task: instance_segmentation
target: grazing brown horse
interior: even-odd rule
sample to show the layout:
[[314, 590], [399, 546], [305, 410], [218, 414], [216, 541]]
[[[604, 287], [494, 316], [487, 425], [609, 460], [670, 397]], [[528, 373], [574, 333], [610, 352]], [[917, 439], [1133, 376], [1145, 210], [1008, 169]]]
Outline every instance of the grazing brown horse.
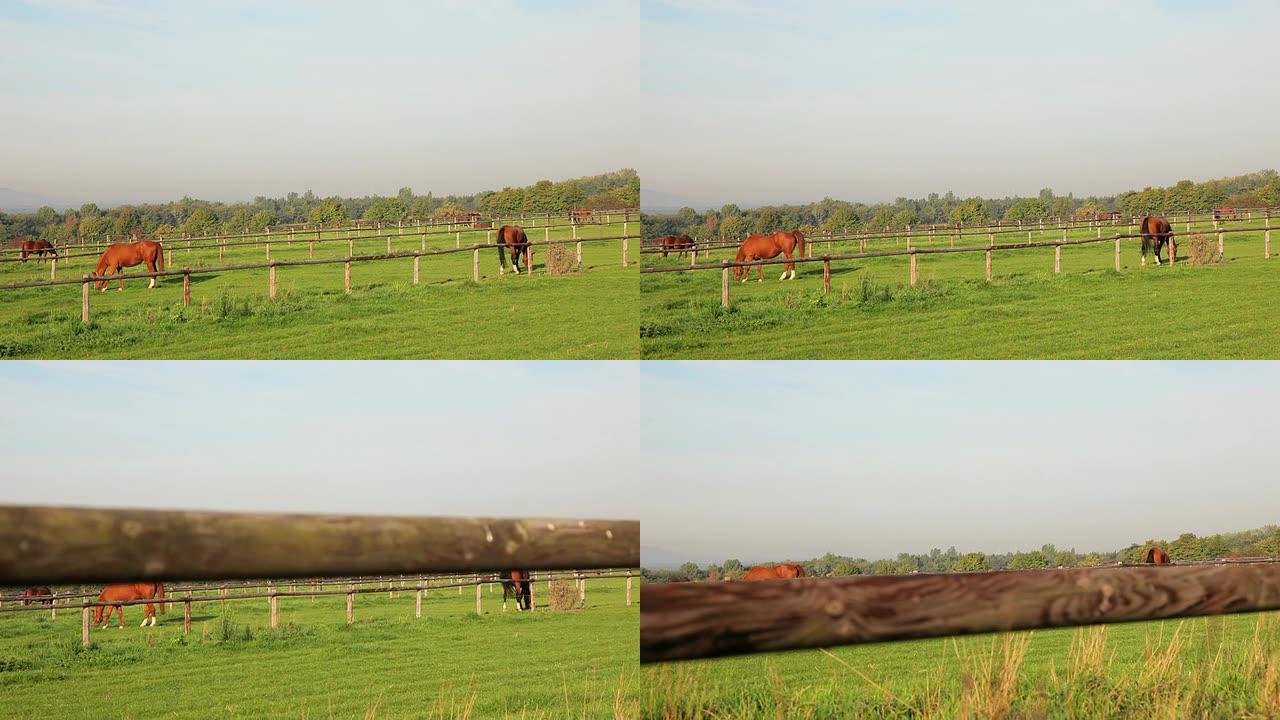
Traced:
[[511, 248], [512, 265], [516, 274], [520, 273], [519, 261], [522, 256], [525, 260], [527, 271], [531, 271], [528, 262], [528, 239], [524, 230], [518, 226], [504, 225], [497, 232], [497, 239], [500, 261], [500, 274], [505, 274], [506, 258], [505, 250], [507, 246]]
[[[741, 243], [736, 259], [737, 263], [763, 259], [771, 259], [782, 253], [788, 259], [792, 258], [793, 249], [803, 256], [805, 247], [803, 233], [799, 231], [778, 231], [768, 235], [754, 234], [750, 235]], [[795, 263], [785, 263], [783, 273], [779, 279], [786, 279], [789, 271], [791, 280], [796, 278]], [[739, 278], [744, 282], [748, 281], [749, 267], [734, 267], [735, 278]], [[763, 281], [763, 265], [759, 265], [759, 281]]]
[[[52, 603], [52, 592], [50, 588], [41, 586], [42, 587], [29, 587], [18, 595], [23, 598], [22, 605], [26, 606], [36, 602], [47, 605]], [[34, 599], [36, 598], [47, 598], [45, 599]]]
[[1152, 547], [1147, 550], [1143, 562], [1149, 564], [1170, 564], [1170, 558], [1167, 552], [1162, 547]]
[[657, 238], [656, 242], [660, 245], [663, 257], [667, 257], [669, 252], [678, 252], [680, 256], [694, 247], [694, 241], [688, 235], [669, 235]]
[[[96, 267], [95, 275], [102, 276], [118, 273], [122, 275], [125, 268], [145, 263], [151, 272], [164, 271], [163, 248], [159, 242], [142, 240], [130, 243], [115, 243], [110, 245], [103, 254]], [[104, 278], [95, 282], [95, 286], [104, 291], [110, 282]], [[155, 288], [156, 278], [152, 277], [148, 288]], [[120, 290], [124, 290], [124, 280], [120, 279]]]
[[[162, 583], [143, 582], [139, 583], [119, 583], [106, 585], [98, 597], [98, 602], [163, 599], [165, 590]], [[106, 628], [110, 621], [112, 612], [119, 612], [119, 627], [124, 628], [123, 605], [105, 606], [95, 606], [94, 624]], [[148, 620], [153, 628], [157, 623], [155, 607], [152, 603], [146, 603], [144, 619], [140, 626], [147, 626]], [[165, 604], [161, 602], [161, 613], [165, 612]], [[103, 614], [104, 608], [106, 612], [104, 620]]]
[[56, 249], [49, 241], [36, 239], [38, 240], [24, 240], [20, 247], [22, 260], [24, 261], [31, 255], [37, 255], [43, 257], [46, 253], [52, 255], [55, 259], [57, 255]]
[[783, 563], [770, 566], [754, 566], [740, 579], [745, 580], [757, 580], [787, 578], [802, 578], [806, 576], [804, 569], [801, 565], [792, 563]]
[[503, 588], [503, 611], [506, 611], [507, 597], [515, 596], [517, 611], [532, 610], [532, 584], [529, 571], [525, 570], [503, 570], [498, 574]]
[[1161, 265], [1160, 252], [1165, 243], [1169, 243], [1169, 253], [1171, 262], [1176, 259], [1177, 251], [1176, 239], [1172, 236], [1171, 226], [1164, 217], [1149, 215], [1143, 218], [1139, 226], [1139, 231], [1142, 237], [1142, 264], [1145, 265], [1147, 256], [1154, 246], [1154, 255], [1156, 264]]

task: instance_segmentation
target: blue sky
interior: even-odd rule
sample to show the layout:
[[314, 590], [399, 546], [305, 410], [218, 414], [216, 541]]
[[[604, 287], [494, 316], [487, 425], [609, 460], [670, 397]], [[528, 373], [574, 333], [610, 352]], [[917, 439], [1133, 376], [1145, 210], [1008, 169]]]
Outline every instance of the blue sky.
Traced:
[[1113, 362], [810, 362], [642, 363], [640, 439], [647, 467], [644, 493], [638, 496], [644, 543], [703, 562], [735, 557], [747, 562], [810, 557], [828, 552], [875, 558], [945, 547], [993, 552], [1038, 548], [1046, 542], [1083, 551], [1112, 549], [1149, 538], [1245, 529], [1279, 521], [1280, 487], [1275, 481], [1274, 434], [1280, 420], [1280, 368], [1275, 363]]
[[636, 363], [513, 362], [98, 362], [6, 363], [0, 366], [0, 457], [4, 457], [0, 502], [193, 509], [452, 515], [637, 518], [625, 492], [638, 477], [635, 457]]
[[5, 0], [0, 11], [0, 105], [5, 108], [5, 131], [0, 136], [0, 186], [60, 198], [109, 200], [196, 197], [241, 199], [312, 189], [321, 194], [392, 194], [406, 184], [423, 193], [471, 192], [611, 170], [628, 163], [632, 138], [628, 124], [636, 86], [636, 6], [634, 0], [541, 2], [510, 0], [348, 3], [287, 1], [210, 3], [109, 0]]
[[871, 202], [952, 190], [961, 195], [1035, 194], [1042, 186], [1086, 196], [1280, 166], [1280, 135], [1273, 131], [1280, 95], [1266, 90], [1263, 69], [1280, 64], [1280, 49], [1272, 30], [1280, 19], [1280, 5], [1260, 0], [1230, 0], [1220, 3], [1160, 0], [1043, 2], [1021, 0], [773, 3], [750, 0], [641, 0], [641, 26], [645, 40], [641, 78], [646, 149], [639, 167], [646, 188], [697, 200], [745, 203], [818, 200], [824, 196]]

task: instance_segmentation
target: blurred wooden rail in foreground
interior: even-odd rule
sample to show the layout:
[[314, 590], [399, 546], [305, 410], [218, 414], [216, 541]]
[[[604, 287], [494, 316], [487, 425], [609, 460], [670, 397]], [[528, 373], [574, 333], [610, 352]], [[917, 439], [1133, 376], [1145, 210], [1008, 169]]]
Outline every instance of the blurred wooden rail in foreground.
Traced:
[[527, 518], [468, 518], [246, 513], [0, 506], [0, 586], [139, 580], [206, 580], [256, 578], [282, 578], [441, 572], [489, 571], [502, 569], [561, 570], [639, 567], [640, 521]]
[[642, 589], [641, 628], [641, 662], [646, 663], [883, 641], [1271, 610], [1280, 609], [1280, 562], [1266, 561], [1106, 567], [782, 580], [645, 584]]

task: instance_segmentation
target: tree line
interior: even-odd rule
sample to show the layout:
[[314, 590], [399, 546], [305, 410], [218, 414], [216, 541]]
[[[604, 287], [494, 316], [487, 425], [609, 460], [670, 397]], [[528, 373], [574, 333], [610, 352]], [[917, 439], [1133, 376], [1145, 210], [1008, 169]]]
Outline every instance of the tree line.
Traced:
[[[1112, 552], [1079, 553], [1075, 549], [1059, 550], [1052, 543], [1035, 550], [994, 554], [958, 551], [954, 546], [944, 550], [935, 547], [926, 554], [899, 553], [896, 558], [872, 560], [828, 553], [819, 557], [803, 560], [787, 559], [802, 565], [810, 576], [884, 575], [992, 570], [1098, 566], [1119, 561], [1132, 563], [1141, 562], [1147, 549], [1153, 546], [1165, 547], [1172, 560], [1209, 560], [1240, 557], [1280, 557], [1280, 526], [1270, 525], [1260, 528], [1236, 532], [1197, 536], [1193, 533], [1184, 533], [1175, 539], [1149, 539]], [[650, 581], [691, 580], [717, 581], [739, 578], [747, 568], [736, 558], [702, 566], [688, 561], [676, 570], [642, 569], [642, 576]]]
[[943, 196], [936, 193], [917, 199], [899, 198], [891, 203], [866, 204], [829, 199], [803, 205], [766, 206], [743, 211], [735, 203], [701, 213], [687, 206], [673, 214], [643, 214], [642, 225], [645, 238], [684, 234], [698, 239], [743, 237], [747, 234], [799, 229], [807, 233], [847, 233], [893, 229], [932, 224], [976, 224], [996, 220], [1033, 220], [1045, 217], [1087, 217], [1117, 211], [1130, 216], [1164, 212], [1208, 211], [1215, 208], [1280, 206], [1280, 177], [1274, 169], [1198, 183], [1186, 179], [1168, 187], [1152, 187], [1111, 196], [1077, 197], [1057, 195], [1051, 188], [1043, 188], [1036, 197], [961, 198], [949, 192]]
[[429, 191], [424, 196], [405, 186], [394, 196], [320, 197], [309, 191], [273, 198], [258, 196], [251, 202], [225, 203], [186, 198], [165, 203], [125, 205], [107, 210], [91, 202], [59, 212], [47, 206], [30, 213], [0, 213], [0, 239], [21, 236], [44, 239], [56, 243], [79, 237], [125, 237], [139, 230], [146, 237], [235, 233], [297, 223], [334, 226], [356, 219], [389, 222], [418, 218], [446, 218], [474, 211], [495, 213], [544, 212], [564, 212], [574, 208], [597, 209], [635, 208], [639, 206], [640, 180], [633, 169], [623, 169], [602, 174], [560, 181], [541, 180], [531, 185], [465, 195], [449, 195], [437, 198]]

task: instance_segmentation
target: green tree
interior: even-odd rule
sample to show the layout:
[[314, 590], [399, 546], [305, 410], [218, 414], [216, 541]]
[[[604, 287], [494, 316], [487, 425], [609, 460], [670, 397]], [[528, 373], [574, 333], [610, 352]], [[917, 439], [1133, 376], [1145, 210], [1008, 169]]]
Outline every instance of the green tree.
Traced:
[[1021, 221], [1035, 220], [1049, 215], [1048, 208], [1043, 200], [1039, 198], [1018, 198], [1005, 211], [1003, 219], [1010, 221]]
[[273, 227], [277, 225], [278, 221], [276, 217], [272, 212], [265, 210], [260, 210], [251, 217], [249, 223], [249, 227], [255, 230], [260, 231], [265, 228]]
[[181, 226], [182, 232], [193, 236], [217, 234], [219, 226], [218, 217], [210, 210], [206, 208], [198, 208], [190, 214]]
[[1016, 553], [1008, 565], [1009, 569], [1021, 569], [1044, 568], [1049, 567], [1049, 561], [1041, 550], [1022, 553]]
[[366, 208], [363, 216], [364, 220], [387, 222], [393, 222], [401, 220], [408, 214], [408, 210], [400, 198], [379, 198]]
[[990, 563], [984, 554], [976, 552], [969, 552], [961, 556], [950, 569], [955, 572], [966, 572], [985, 571], [990, 569]]
[[951, 223], [960, 224], [975, 224], [987, 222], [990, 218], [984, 203], [978, 198], [972, 198], [957, 204], [950, 212], [948, 216]]
[[861, 218], [850, 207], [840, 207], [833, 212], [820, 227], [822, 231], [836, 234], [856, 232], [861, 223]]
[[681, 565], [680, 572], [683, 576], [691, 580], [696, 580], [700, 579], [701, 575], [698, 565], [690, 561]]
[[338, 198], [329, 198], [312, 207], [308, 213], [308, 222], [325, 226], [334, 226], [345, 222], [350, 218], [346, 207]]

